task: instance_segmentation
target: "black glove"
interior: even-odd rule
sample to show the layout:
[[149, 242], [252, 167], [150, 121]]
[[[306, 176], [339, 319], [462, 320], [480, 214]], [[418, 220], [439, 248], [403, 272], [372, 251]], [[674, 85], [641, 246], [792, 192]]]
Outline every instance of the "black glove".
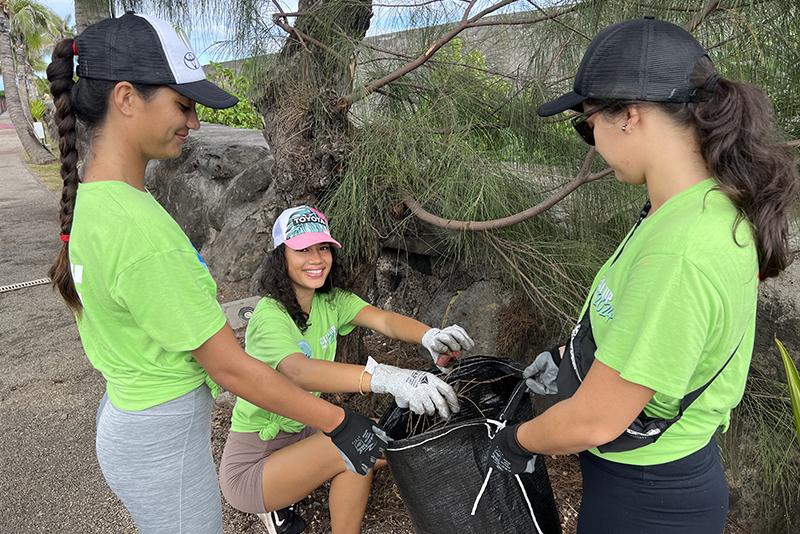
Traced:
[[514, 474], [527, 473], [532, 473], [534, 469], [536, 454], [527, 451], [520, 446], [516, 439], [517, 424], [500, 430], [491, 441], [490, 446], [490, 464], [498, 471]]
[[323, 433], [330, 438], [341, 454], [349, 470], [362, 475], [366, 475], [382, 455], [388, 445], [388, 438], [385, 432], [372, 420], [343, 408], [345, 413], [344, 419], [333, 431]]

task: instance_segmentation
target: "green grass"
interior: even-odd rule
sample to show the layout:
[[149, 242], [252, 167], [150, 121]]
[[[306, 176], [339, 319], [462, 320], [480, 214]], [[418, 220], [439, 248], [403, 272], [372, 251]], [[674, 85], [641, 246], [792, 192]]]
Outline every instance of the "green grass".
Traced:
[[63, 186], [63, 182], [60, 173], [60, 164], [38, 165], [29, 164], [29, 166], [39, 179], [47, 188], [49, 190], [57, 194], [61, 192]]
[[[47, 189], [57, 194], [60, 194], [63, 186], [63, 182], [61, 177], [60, 170], [61, 164], [57, 163], [44, 165], [36, 165], [31, 163], [26, 153], [23, 150], [22, 154], [25, 162]], [[57, 158], [58, 156], [57, 150], [55, 154]]]

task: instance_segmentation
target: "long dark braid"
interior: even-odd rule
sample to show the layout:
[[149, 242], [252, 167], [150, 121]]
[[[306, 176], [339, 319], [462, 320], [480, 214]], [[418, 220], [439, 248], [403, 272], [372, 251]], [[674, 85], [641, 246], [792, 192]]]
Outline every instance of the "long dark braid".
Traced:
[[[73, 39], [67, 39], [58, 43], [52, 54], [52, 61], [46, 70], [56, 108], [55, 119], [59, 134], [59, 146], [61, 162], [61, 175], [63, 182], [59, 215], [62, 236], [69, 236], [72, 225], [74, 207], [79, 181], [77, 164], [78, 160], [76, 118], [72, 104], [71, 91], [75, 83], [73, 79], [74, 72], [73, 61]], [[58, 289], [69, 308], [80, 318], [82, 312], [82, 305], [71, 276], [69, 257], [69, 243], [64, 241], [55, 261], [49, 271], [53, 286]]]
[[[59, 134], [59, 148], [62, 165], [60, 170], [63, 182], [59, 216], [62, 236], [70, 236], [76, 197], [79, 183], [78, 167], [79, 155], [77, 145], [78, 138], [77, 127], [79, 122], [86, 127], [86, 133], [90, 138], [97, 127], [103, 123], [107, 113], [110, 94], [118, 82], [83, 78], [74, 83], [74, 40], [65, 38], [56, 45], [52, 54], [52, 60], [47, 69], [47, 74], [56, 108], [55, 120]], [[49, 272], [53, 286], [58, 289], [70, 309], [80, 318], [82, 311], [82, 305], [71, 275], [69, 256], [69, 243], [65, 240]], [[131, 84], [145, 101], [151, 99], [160, 86], [141, 84]]]

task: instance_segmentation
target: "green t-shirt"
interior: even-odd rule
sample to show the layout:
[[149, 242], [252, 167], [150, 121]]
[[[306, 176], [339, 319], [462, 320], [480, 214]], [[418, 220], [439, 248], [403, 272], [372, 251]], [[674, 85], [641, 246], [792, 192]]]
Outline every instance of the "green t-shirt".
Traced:
[[[269, 297], [260, 300], [249, 321], [246, 332], [246, 352], [277, 370], [279, 363], [286, 357], [295, 353], [301, 353], [310, 358], [333, 361], [336, 353], [337, 335], [346, 335], [356, 327], [350, 322], [368, 304], [356, 295], [339, 289], [335, 289], [329, 293], [315, 293], [308, 321], [309, 325], [304, 336], [279, 302]], [[239, 397], [233, 410], [231, 430], [237, 432], [258, 432], [261, 439], [265, 441], [274, 438], [280, 430], [291, 433], [301, 432], [305, 425], [296, 421], [268, 412]], [[318, 396], [319, 392], [311, 392]]]
[[78, 327], [86, 353], [93, 366], [101, 372], [107, 381], [107, 392], [114, 405], [124, 410], [137, 411], [174, 399], [196, 388], [207, 380], [207, 374], [189, 351], [196, 349], [223, 327], [226, 319], [216, 299], [216, 286], [205, 264], [178, 225], [150, 194], [117, 180], [80, 184], [77, 194], [69, 247], [72, 276], [84, 308]]
[[597, 274], [584, 310], [589, 306], [593, 334], [597, 345], [596, 358], [619, 372], [624, 379], [657, 391], [644, 410], [648, 416], [668, 418], [678, 415], [680, 398], [706, 383], [719, 370], [741, 341], [734, 357], [725, 369], [683, 415], [657, 442], [632, 451], [602, 454], [594, 448], [591, 452], [609, 460], [625, 464], [650, 465], [672, 461], [687, 456], [703, 447], [719, 426], [727, 428], [731, 409], [739, 403], [743, 393], [753, 347], [758, 278], [757, 256], [751, 227], [746, 220], [738, 224], [735, 240], [733, 234], [737, 211], [724, 193], [713, 189], [715, 182], [709, 179], [674, 196], [642, 222], [612, 266], [613, 255]]

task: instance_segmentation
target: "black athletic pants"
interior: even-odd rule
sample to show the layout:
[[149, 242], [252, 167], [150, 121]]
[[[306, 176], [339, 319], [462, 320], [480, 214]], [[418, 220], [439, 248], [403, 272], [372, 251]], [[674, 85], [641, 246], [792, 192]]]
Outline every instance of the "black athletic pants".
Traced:
[[650, 466], [633, 466], [607, 461], [585, 451], [579, 454], [583, 476], [583, 497], [579, 514], [577, 534], [719, 534], [723, 532], [728, 510], [728, 487], [721, 465], [716, 441], [714, 437], [704, 448], [684, 458], [668, 463]]

